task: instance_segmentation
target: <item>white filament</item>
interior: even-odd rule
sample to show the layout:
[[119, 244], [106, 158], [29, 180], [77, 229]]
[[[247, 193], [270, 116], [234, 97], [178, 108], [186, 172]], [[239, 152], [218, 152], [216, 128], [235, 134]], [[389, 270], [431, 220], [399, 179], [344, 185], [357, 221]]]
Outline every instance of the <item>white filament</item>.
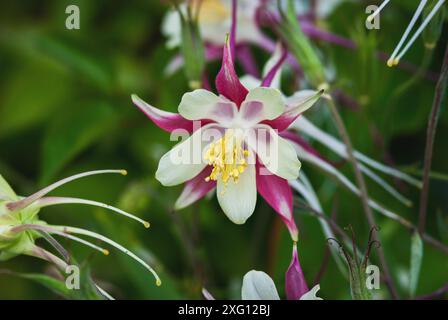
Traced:
[[368, 16], [367, 21], [370, 22], [379, 14], [390, 1], [391, 0], [385, 0], [378, 8], [375, 12]]
[[73, 233], [83, 235], [97, 239], [102, 241], [116, 248], [138, 262], [153, 274], [154, 278], [155, 276], [157, 286], [161, 286], [161, 281], [159, 277], [155, 271], [144, 261], [129, 250], [112, 240], [100, 234], [87, 230], [79, 228], [66, 226], [51, 226], [51, 228], [57, 230], [61, 231], [65, 233]]
[[427, 2], [427, 0], [422, 0], [413, 16], [411, 21], [404, 33], [395, 49], [392, 54], [387, 63], [389, 67], [390, 66], [393, 66], [395, 63], [395, 58], [402, 46], [404, 42], [407, 38], [410, 32], [417, 21], [425, 6]]
[[99, 202], [95, 201], [76, 198], [66, 197], [45, 197], [35, 201], [34, 205], [40, 208], [48, 206], [63, 204], [84, 204], [103, 208], [108, 209], [117, 213], [124, 216], [137, 221], [143, 224], [148, 229], [150, 225], [149, 222], [143, 220], [129, 213], [115, 207]]
[[98, 170], [94, 171], [90, 171], [74, 175], [58, 181], [29, 196], [18, 201], [7, 204], [9, 210], [16, 211], [22, 209], [26, 207], [55, 189], [69, 182], [88, 176], [109, 173], [115, 173], [124, 175], [128, 174], [126, 170]]
[[446, 0], [439, 0], [430, 13], [426, 18], [422, 24], [417, 30], [411, 39], [404, 48], [394, 61], [394, 64], [397, 64], [400, 59], [405, 55], [408, 50], [423, 31], [432, 19], [443, 4]]

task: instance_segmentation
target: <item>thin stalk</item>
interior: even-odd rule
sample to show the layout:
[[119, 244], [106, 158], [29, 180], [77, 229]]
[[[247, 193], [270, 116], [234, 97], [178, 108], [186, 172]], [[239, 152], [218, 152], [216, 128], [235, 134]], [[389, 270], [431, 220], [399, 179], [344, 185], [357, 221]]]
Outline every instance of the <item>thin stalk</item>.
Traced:
[[[369, 205], [369, 200], [367, 187], [358, 162], [355, 156], [351, 141], [342, 119], [332, 98], [328, 96], [328, 103], [338, 131], [347, 149], [348, 158], [352, 165], [359, 190], [360, 190], [360, 196], [365, 215], [366, 215], [370, 229], [376, 226], [375, 219]], [[385, 281], [391, 294], [393, 299], [399, 299], [398, 294], [393, 282], [385, 257], [382, 247], [377, 248], [379, 260], [385, 276]], [[378, 235], [376, 235], [377, 240], [381, 242]]]
[[55, 189], [72, 181], [85, 177], [95, 175], [110, 173], [125, 175], [127, 175], [127, 170], [97, 170], [95, 171], [91, 171], [78, 174], [65, 178], [54, 183], [31, 195], [18, 201], [7, 204], [7, 208], [11, 211], [18, 211], [30, 205], [47, 194]]
[[414, 298], [414, 300], [432, 300], [437, 298], [448, 292], [448, 283], [445, 284], [445, 285], [433, 292], [429, 294], [424, 295]]
[[[67, 263], [61, 259], [50, 252], [38, 246], [34, 246], [30, 251], [26, 252], [27, 255], [35, 257], [54, 264], [62, 271], [65, 271], [68, 265], [68, 263]], [[94, 283], [95, 286], [101, 294], [109, 300], [115, 300], [113, 297], [98, 285]]]
[[[308, 205], [304, 203], [297, 202], [296, 204], [302, 209], [309, 211], [309, 213], [319, 218], [325, 219], [333, 229], [336, 233], [343, 237], [346, 241], [350, 241], [350, 238], [340, 226], [330, 217], [319, 211], [312, 208]], [[428, 244], [448, 256], [448, 246], [447, 246], [426, 233], [422, 235], [422, 240]], [[394, 220], [398, 222], [408, 230], [412, 232], [418, 228], [410, 222], [406, 220]]]
[[425, 229], [430, 179], [429, 180], [430, 175], [433, 153], [434, 143], [438, 121], [442, 106], [446, 103], [448, 80], [448, 45], [447, 45], [443, 62], [442, 68], [438, 82], [436, 86], [436, 90], [431, 112], [428, 123], [425, 153], [423, 175], [423, 186], [420, 198], [419, 220], [418, 225], [418, 230], [420, 234], [423, 234]]
[[38, 258], [44, 260], [53, 264], [60, 270], [63, 272], [65, 271], [68, 264], [64, 261], [50, 252], [38, 246], [34, 246], [31, 250], [25, 252], [26, 255]]

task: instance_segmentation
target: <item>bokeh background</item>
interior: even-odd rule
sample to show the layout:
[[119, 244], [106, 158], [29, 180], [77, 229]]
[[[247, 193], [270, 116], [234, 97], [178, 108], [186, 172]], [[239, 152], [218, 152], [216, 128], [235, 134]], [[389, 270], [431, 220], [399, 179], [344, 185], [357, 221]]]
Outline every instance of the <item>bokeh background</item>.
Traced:
[[[0, 172], [19, 195], [27, 195], [56, 180], [81, 171], [111, 168], [125, 168], [130, 173], [125, 177], [106, 175], [82, 179], [57, 190], [52, 194], [78, 197], [110, 203], [150, 221], [152, 226], [148, 231], [137, 223], [103, 210], [77, 205], [69, 205], [46, 208], [40, 212], [40, 218], [52, 223], [79, 226], [102, 233], [134, 250], [152, 264], [162, 277], [163, 285], [156, 288], [153, 278], [145, 269], [114, 249], [107, 258], [72, 242], [61, 241], [77, 259], [90, 265], [93, 277], [118, 299], [201, 299], [200, 291], [203, 285], [218, 298], [239, 298], [243, 274], [252, 269], [263, 270], [273, 277], [282, 296], [284, 285], [284, 273], [290, 261], [291, 243], [285, 228], [272, 209], [260, 198], [255, 213], [244, 226], [233, 225], [221, 211], [215, 197], [207, 198], [180, 212], [173, 212], [172, 207], [182, 187], [165, 188], [156, 181], [154, 175], [160, 156], [172, 146], [168, 134], [157, 128], [131, 102], [130, 95], [134, 93], [161, 109], [175, 111], [183, 93], [190, 89], [182, 71], [166, 77], [164, 68], [177, 51], [166, 49], [160, 26], [169, 5], [155, 0], [38, 1], [22, 0], [2, 3], [0, 13]], [[364, 26], [366, 4], [378, 3], [372, 0], [343, 3], [326, 20], [318, 22], [321, 27], [355, 41], [360, 47], [356, 50], [345, 49], [320, 41], [313, 41], [321, 52], [325, 65], [333, 71], [335, 86], [343, 90], [360, 104], [356, 109], [341, 104], [342, 114], [356, 148], [369, 156], [420, 177], [425, 143], [426, 125], [434, 94], [435, 81], [423, 77], [405, 86], [414, 74], [398, 68], [391, 69], [375, 57], [377, 51], [391, 52], [411, 18], [419, 1], [396, 1], [381, 15], [381, 30], [367, 31]], [[448, 115], [443, 111], [436, 139], [428, 214], [427, 232], [447, 244], [448, 196], [447, 157]], [[339, 226], [353, 224], [360, 247], [365, 247], [369, 230], [358, 199], [315, 168], [303, 162], [303, 168], [313, 182], [326, 212], [336, 212]], [[398, 224], [377, 215], [384, 249], [401, 296], [406, 299], [410, 262], [410, 233]], [[310, 285], [314, 282], [325, 259], [327, 244], [317, 219], [296, 208], [300, 233], [299, 254], [304, 273]], [[426, 245], [417, 295], [432, 292], [448, 281], [448, 257]], [[0, 299], [59, 299], [58, 295], [35, 282], [10, 275], [0, 274]], [[417, 222], [419, 190], [387, 178], [415, 203], [413, 208], [403, 207], [380, 188], [369, 182], [369, 194], [388, 208], [412, 221]], [[331, 258], [321, 278], [321, 297], [329, 299], [350, 299], [349, 285]], [[50, 272], [48, 264], [29, 257], [21, 256], [0, 264], [0, 269], [18, 272]], [[309, 114], [310, 118], [327, 132], [337, 135], [326, 108], [319, 103]], [[65, 7], [76, 3], [81, 9], [81, 30], [65, 29]], [[446, 27], [427, 69], [433, 73], [439, 72], [447, 36]], [[405, 59], [417, 66], [424, 60], [423, 44], [418, 40]], [[260, 66], [270, 57], [253, 47]], [[211, 80], [218, 70], [219, 63], [210, 63], [207, 70]], [[284, 82], [284, 91], [291, 92], [297, 82], [287, 78]], [[350, 164], [340, 162], [340, 169], [353, 179]], [[337, 157], [316, 145], [327, 158], [338, 161]]]

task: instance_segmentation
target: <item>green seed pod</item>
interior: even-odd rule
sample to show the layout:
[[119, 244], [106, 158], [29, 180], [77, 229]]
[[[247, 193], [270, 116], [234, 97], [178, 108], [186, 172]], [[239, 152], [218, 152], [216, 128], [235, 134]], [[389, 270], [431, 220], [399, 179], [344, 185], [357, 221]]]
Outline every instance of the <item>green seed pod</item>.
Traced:
[[181, 34], [182, 38], [181, 45], [181, 51], [184, 59], [186, 75], [189, 81], [189, 84], [192, 89], [196, 89], [200, 87], [205, 63], [204, 45], [200, 33], [197, 15], [193, 16], [191, 5], [188, 5], [186, 14], [178, 6], [177, 9], [181, 22]]
[[310, 83], [317, 88], [323, 88], [326, 84], [325, 70], [315, 49], [303, 32], [298, 21], [296, 14], [295, 5], [293, 0], [288, 0], [287, 5], [286, 12], [281, 8], [280, 1], [278, 6], [282, 19], [278, 28], [280, 34], [284, 40], [290, 51], [297, 59], [304, 71], [305, 75]]

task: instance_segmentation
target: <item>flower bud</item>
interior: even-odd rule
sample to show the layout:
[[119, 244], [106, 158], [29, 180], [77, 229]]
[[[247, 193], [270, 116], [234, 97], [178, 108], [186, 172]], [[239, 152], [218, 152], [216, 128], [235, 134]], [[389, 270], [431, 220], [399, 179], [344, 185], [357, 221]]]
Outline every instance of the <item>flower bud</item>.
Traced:
[[300, 300], [301, 297], [309, 291], [309, 289], [302, 271], [299, 260], [298, 261], [297, 245], [298, 244], [294, 243], [293, 248], [292, 259], [289, 267], [286, 272], [285, 279], [286, 295], [288, 300]]
[[199, 8], [195, 8], [196, 14], [193, 13], [193, 9], [191, 4], [188, 4], [186, 8], [186, 12], [182, 12], [179, 6], [177, 9], [181, 23], [181, 50], [185, 63], [185, 69], [186, 75], [189, 81], [189, 84], [192, 89], [197, 89], [201, 87], [201, 84], [205, 62], [204, 45], [200, 33], [198, 18]]
[[380, 244], [378, 241], [373, 239], [373, 233], [379, 229], [374, 226], [370, 231], [368, 243], [365, 255], [360, 261], [354, 233], [352, 226], [350, 224], [348, 228], [351, 232], [352, 238], [352, 248], [353, 256], [350, 256], [349, 254], [342, 244], [337, 240], [332, 238], [328, 239], [330, 246], [333, 242], [338, 245], [341, 253], [348, 264], [351, 294], [354, 300], [372, 300], [371, 292], [366, 285], [367, 275], [366, 273], [367, 265], [372, 247], [374, 246], [378, 247]]
[[282, 9], [279, 0], [279, 9], [282, 19], [279, 24], [277, 29], [281, 36], [284, 40], [290, 51], [295, 57], [304, 71], [305, 75], [310, 83], [318, 89], [326, 83], [325, 70], [315, 49], [303, 32], [296, 15], [294, 0], [288, 0], [287, 5], [286, 12]]
[[14, 228], [24, 223], [29, 223], [39, 225], [44, 223], [38, 220], [37, 214], [39, 210], [38, 208], [26, 208], [17, 212], [13, 212], [8, 208], [8, 204], [14, 201], [18, 201], [21, 199], [14, 192], [4, 178], [0, 174], [0, 261], [5, 261], [27, 252], [33, 248], [35, 239], [39, 237], [34, 231], [18, 233], [13, 231]]

